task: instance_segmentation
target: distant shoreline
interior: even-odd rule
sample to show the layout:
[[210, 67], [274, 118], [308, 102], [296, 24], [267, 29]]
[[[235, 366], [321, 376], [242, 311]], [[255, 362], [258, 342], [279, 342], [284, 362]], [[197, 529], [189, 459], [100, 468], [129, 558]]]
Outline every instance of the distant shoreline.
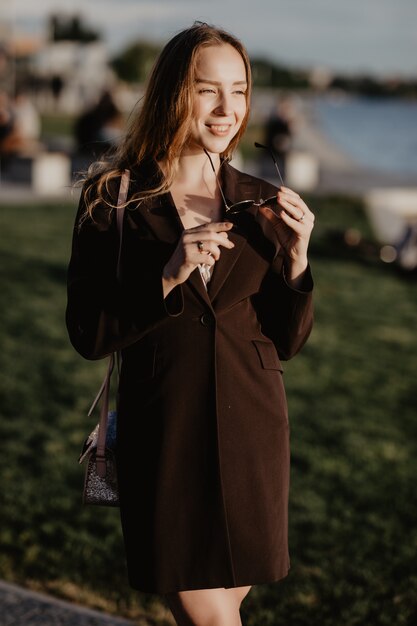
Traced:
[[[296, 92], [289, 95], [294, 98], [295, 116], [293, 143], [293, 151], [307, 152], [317, 159], [320, 172], [319, 183], [315, 191], [321, 193], [334, 193], [362, 194], [376, 187], [417, 187], [417, 176], [412, 173], [400, 173], [364, 166], [333, 141], [319, 126], [313, 107], [313, 99], [317, 94], [302, 95]], [[274, 90], [255, 90], [254, 97], [255, 120], [260, 121], [266, 113], [271, 111], [281, 92]], [[258, 163], [252, 162], [247, 164], [252, 173], [260, 174]], [[355, 96], [348, 94], [348, 98]]]

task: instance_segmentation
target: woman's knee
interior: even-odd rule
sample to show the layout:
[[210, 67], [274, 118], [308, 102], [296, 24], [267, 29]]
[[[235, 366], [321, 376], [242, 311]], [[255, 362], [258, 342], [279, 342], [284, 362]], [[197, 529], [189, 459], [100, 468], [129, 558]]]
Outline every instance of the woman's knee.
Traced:
[[174, 593], [166, 594], [165, 598], [172, 613], [177, 622], [178, 626], [241, 626], [239, 610], [240, 602], [237, 601], [237, 595], [228, 593], [231, 591], [222, 588], [212, 589], [185, 591]]
[[251, 588], [251, 586], [243, 586], [239, 587], [229, 588], [225, 590], [235, 597], [239, 607], [242, 602], [249, 592]]

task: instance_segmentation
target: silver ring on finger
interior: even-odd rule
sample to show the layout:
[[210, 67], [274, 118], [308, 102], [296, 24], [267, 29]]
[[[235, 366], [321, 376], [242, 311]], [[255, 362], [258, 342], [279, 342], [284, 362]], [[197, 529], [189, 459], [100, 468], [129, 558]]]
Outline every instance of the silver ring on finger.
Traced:
[[205, 252], [204, 249], [204, 245], [202, 241], [198, 241], [197, 244], [198, 249], [201, 254], [203, 254]]
[[297, 220], [300, 222], [302, 222], [303, 221], [305, 217], [305, 213], [301, 214], [303, 215]]

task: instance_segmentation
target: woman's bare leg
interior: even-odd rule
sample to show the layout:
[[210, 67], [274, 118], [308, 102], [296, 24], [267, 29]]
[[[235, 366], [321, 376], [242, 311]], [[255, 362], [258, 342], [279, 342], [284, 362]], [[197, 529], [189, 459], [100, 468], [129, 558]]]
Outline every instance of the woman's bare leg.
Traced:
[[242, 586], [240, 587], [230, 588], [226, 589], [227, 592], [234, 595], [240, 606], [241, 603], [246, 596], [249, 592], [251, 588], [251, 586]]
[[241, 602], [248, 592], [251, 587], [237, 587], [228, 589], [220, 588], [174, 592], [164, 595], [178, 626], [242, 626], [239, 610]]

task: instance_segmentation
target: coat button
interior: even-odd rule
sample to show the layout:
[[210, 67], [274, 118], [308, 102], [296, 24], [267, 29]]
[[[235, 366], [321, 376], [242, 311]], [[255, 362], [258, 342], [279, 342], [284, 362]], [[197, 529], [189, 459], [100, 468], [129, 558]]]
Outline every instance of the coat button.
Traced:
[[201, 324], [206, 327], [213, 327], [214, 325], [214, 320], [213, 316], [209, 313], [205, 313], [201, 315], [200, 320]]

